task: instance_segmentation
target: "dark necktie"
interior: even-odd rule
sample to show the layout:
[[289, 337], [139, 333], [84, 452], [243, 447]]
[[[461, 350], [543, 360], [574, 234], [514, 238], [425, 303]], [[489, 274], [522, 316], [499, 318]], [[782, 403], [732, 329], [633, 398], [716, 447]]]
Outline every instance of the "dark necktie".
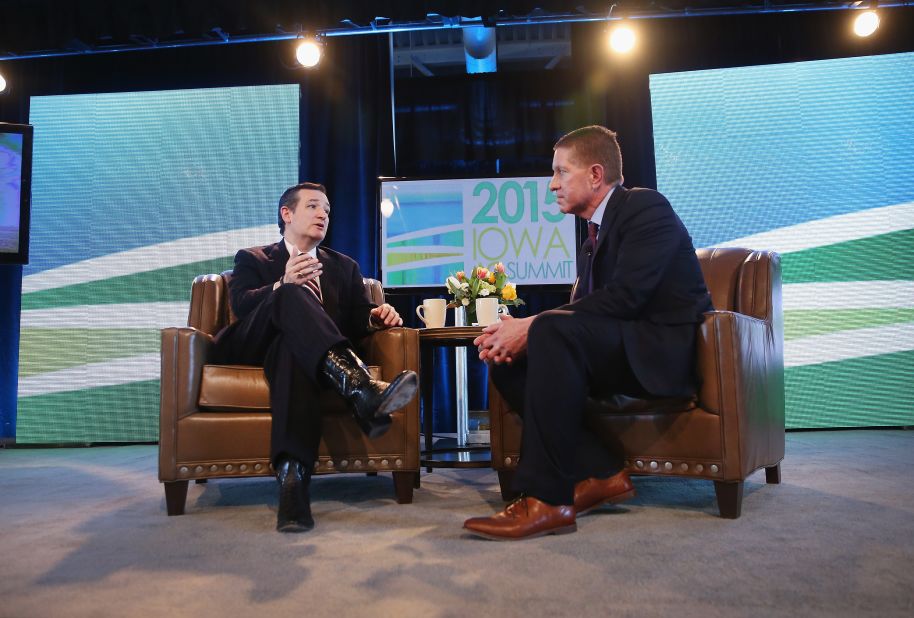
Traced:
[[592, 272], [593, 258], [596, 248], [596, 243], [599, 230], [599, 225], [589, 221], [587, 226], [588, 236], [584, 242], [581, 249], [583, 262], [582, 266], [581, 275], [575, 290], [574, 300], [577, 300], [591, 293], [593, 289], [593, 276]]
[[588, 222], [588, 237], [591, 241], [593, 247], [595, 248], [596, 244], [597, 237], [599, 232], [599, 224], [592, 222]]

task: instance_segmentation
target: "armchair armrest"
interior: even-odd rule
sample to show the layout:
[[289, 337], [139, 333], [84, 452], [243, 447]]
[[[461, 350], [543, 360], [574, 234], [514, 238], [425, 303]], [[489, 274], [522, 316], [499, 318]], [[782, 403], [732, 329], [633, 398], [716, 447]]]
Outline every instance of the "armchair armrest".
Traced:
[[726, 477], [743, 478], [759, 467], [775, 465], [784, 455], [784, 386], [783, 347], [779, 333], [770, 322], [731, 311], [707, 312], [698, 337], [698, 370], [702, 380], [699, 396], [701, 407], [710, 412], [720, 415], [724, 445], [725, 473]]
[[409, 328], [398, 327], [374, 332], [361, 341], [361, 346], [365, 353], [365, 359], [369, 364], [381, 366], [382, 371], [382, 379], [389, 381], [402, 371], [407, 370], [419, 372], [419, 335], [418, 330]]
[[[365, 353], [364, 360], [370, 364], [381, 366], [382, 380], [389, 381], [402, 371], [411, 370], [419, 374], [419, 362], [420, 354], [419, 331], [411, 328], [396, 327], [375, 332], [362, 341], [362, 347]], [[418, 471], [420, 458], [419, 453], [419, 398], [418, 393], [402, 410], [402, 420], [404, 452], [404, 469]]]
[[173, 327], [161, 330], [161, 348], [159, 468], [160, 480], [174, 480], [176, 449], [176, 430], [179, 419], [198, 411], [198, 404], [202, 367], [207, 362], [213, 343], [213, 336], [191, 327]]

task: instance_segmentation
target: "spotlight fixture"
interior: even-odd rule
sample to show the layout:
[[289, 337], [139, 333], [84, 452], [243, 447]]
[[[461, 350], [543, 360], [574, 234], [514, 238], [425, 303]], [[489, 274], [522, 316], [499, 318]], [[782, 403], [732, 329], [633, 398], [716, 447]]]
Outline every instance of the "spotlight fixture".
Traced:
[[855, 18], [853, 28], [856, 35], [860, 37], [867, 37], [873, 34], [878, 28], [880, 24], [880, 19], [877, 13], [871, 10], [868, 10], [861, 13]]
[[322, 47], [317, 39], [308, 37], [301, 41], [296, 48], [296, 59], [304, 68], [313, 68], [320, 62], [322, 54]]
[[632, 51], [636, 42], [636, 36], [634, 30], [626, 24], [621, 24], [612, 28], [609, 33], [608, 41], [610, 49], [616, 53], [626, 54]]
[[7, 86], [7, 82], [3, 75], [1, 73], [0, 75], [0, 94], [1, 94], [6, 91]]

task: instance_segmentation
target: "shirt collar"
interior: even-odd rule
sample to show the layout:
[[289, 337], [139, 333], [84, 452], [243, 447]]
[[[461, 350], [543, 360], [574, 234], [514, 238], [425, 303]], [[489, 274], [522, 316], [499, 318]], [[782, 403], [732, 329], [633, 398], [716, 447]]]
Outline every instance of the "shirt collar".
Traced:
[[613, 184], [613, 186], [603, 199], [591, 218], [589, 222], [598, 224], [599, 225], [602, 223], [606, 207], [608, 202], [618, 185]]
[[[292, 244], [284, 238], [284, 241], [287, 251], [291, 257], [299, 255], [301, 253], [297, 247]], [[317, 248], [316, 246], [310, 250], [306, 253], [311, 257], [316, 258], [316, 252]]]

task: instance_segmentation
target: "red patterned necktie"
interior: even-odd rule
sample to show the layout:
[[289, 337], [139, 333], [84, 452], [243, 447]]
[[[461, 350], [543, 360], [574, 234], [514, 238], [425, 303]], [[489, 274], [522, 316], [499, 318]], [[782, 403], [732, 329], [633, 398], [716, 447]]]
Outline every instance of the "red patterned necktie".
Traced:
[[306, 281], [305, 285], [316, 297], [321, 304], [323, 304], [323, 302], [320, 284], [317, 278], [315, 278], [310, 280]]
[[[320, 283], [317, 277], [309, 280], [305, 282], [305, 287], [314, 294], [319, 302], [323, 305], [323, 301]], [[303, 253], [299, 251], [298, 255], [303, 255]]]

